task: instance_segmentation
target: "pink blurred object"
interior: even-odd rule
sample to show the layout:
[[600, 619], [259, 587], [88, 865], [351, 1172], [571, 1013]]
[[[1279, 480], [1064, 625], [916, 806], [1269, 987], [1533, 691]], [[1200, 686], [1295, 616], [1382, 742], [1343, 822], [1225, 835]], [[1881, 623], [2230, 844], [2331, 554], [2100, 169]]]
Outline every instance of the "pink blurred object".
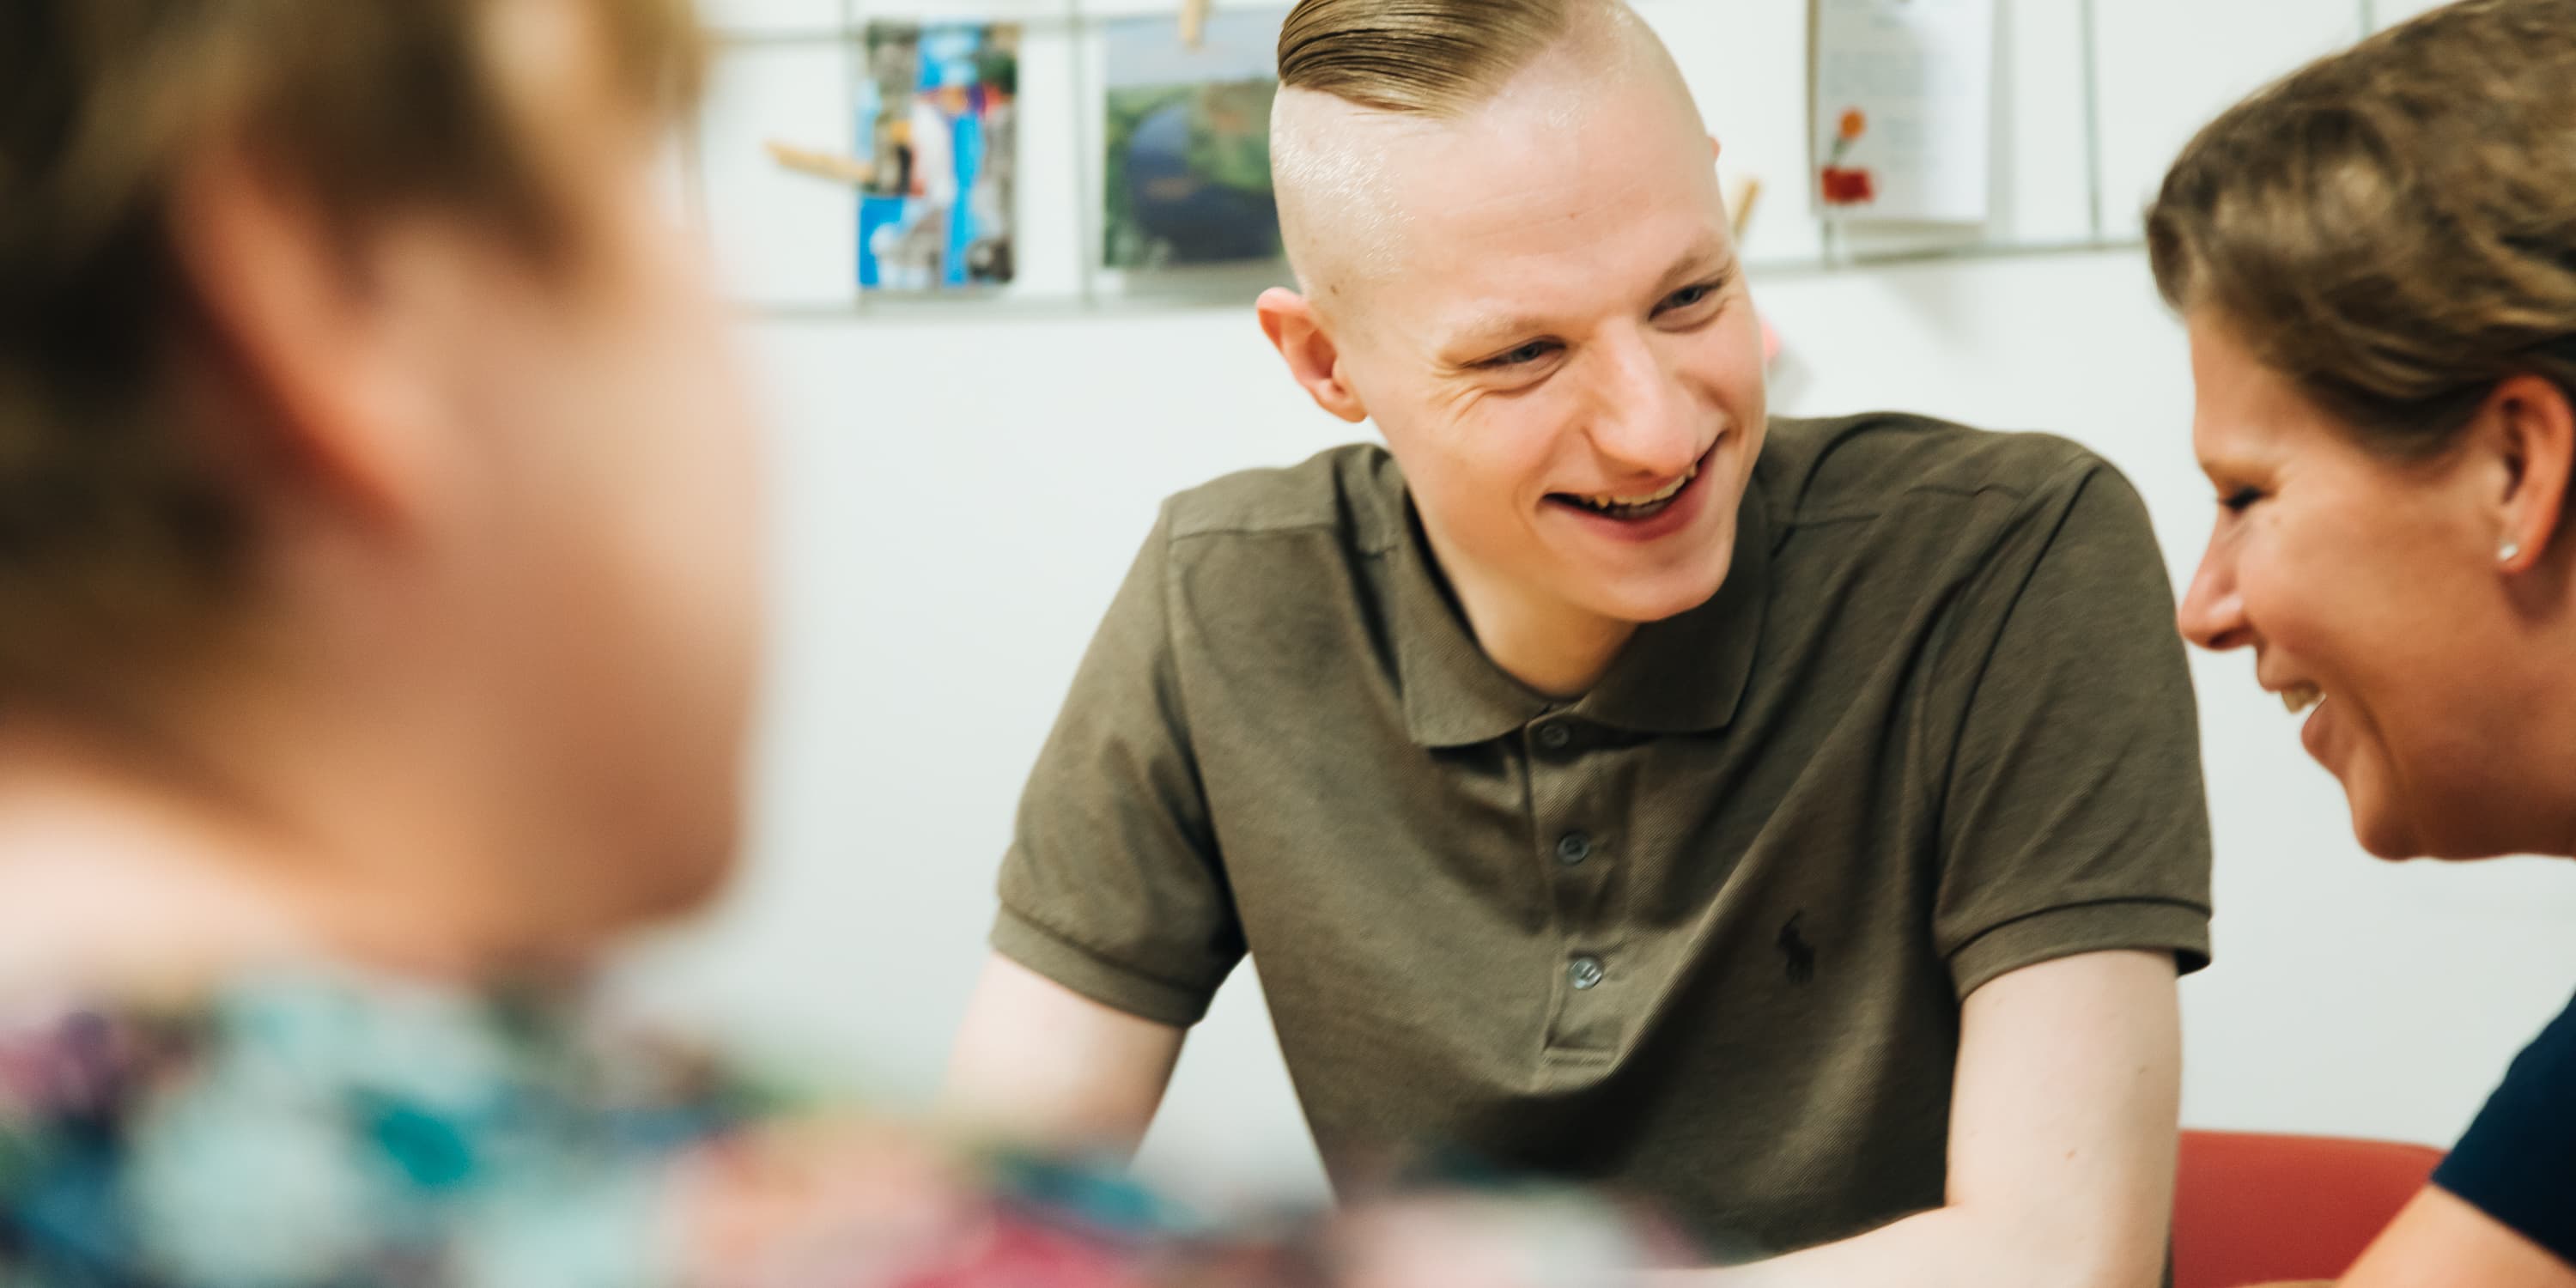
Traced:
[[1006, 1223], [993, 1230], [991, 1238], [967, 1255], [934, 1268], [916, 1272], [897, 1281], [896, 1288], [1144, 1288], [1151, 1282], [1141, 1271], [1134, 1256], [1093, 1238], [1028, 1224]]

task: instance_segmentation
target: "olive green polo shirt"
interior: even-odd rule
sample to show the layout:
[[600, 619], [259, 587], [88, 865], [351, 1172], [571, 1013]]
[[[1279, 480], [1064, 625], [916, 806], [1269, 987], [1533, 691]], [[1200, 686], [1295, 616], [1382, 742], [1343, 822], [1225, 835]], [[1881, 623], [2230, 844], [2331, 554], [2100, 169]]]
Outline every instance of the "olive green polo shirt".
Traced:
[[1557, 702], [1519, 685], [1484, 656], [1443, 585], [1392, 459], [1377, 447], [1345, 447], [1291, 469], [1235, 475], [1172, 499], [1109, 612], [1033, 773], [1002, 874], [997, 949], [1071, 989], [1138, 1016], [1188, 1026], [1247, 951], [1256, 962], [1288, 1066], [1329, 1171], [1344, 1190], [1429, 1158], [1617, 1185], [1732, 1248], [1775, 1252], [1846, 1237], [1943, 1203], [1948, 1114], [1963, 998], [2002, 973], [2072, 954], [2126, 948], [2174, 953], [2185, 971], [2207, 963], [2210, 853], [2193, 702], [2164, 566], [2137, 494], [2107, 463], [2066, 441], [1880, 415], [1774, 425], [1741, 505], [1735, 565], [1710, 603], [1639, 631], [1590, 694]]

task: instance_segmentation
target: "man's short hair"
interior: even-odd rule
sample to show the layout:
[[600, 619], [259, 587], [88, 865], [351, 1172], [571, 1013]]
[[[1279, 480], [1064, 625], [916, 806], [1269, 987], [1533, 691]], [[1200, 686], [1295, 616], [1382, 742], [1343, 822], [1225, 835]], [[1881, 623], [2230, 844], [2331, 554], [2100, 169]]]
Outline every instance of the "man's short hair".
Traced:
[[1285, 22], [1279, 47], [1279, 75], [1283, 88], [1321, 93], [1364, 107], [1399, 114], [1455, 118], [1484, 103], [1567, 36], [1584, 10], [1606, 8], [1605, 0], [1301, 0]]

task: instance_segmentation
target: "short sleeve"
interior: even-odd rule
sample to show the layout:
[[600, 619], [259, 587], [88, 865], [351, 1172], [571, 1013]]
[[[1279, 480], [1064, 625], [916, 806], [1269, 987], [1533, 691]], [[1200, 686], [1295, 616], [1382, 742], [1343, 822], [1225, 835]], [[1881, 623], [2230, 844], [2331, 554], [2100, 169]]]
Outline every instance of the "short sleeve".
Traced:
[[2507, 1077], [2433, 1178], [2435, 1184], [2576, 1267], [2576, 1003], [2516, 1060]]
[[1105, 615], [1027, 784], [999, 882], [1001, 908], [991, 939], [996, 951], [1078, 993], [1143, 1018], [1179, 1026], [1193, 1025], [1246, 949], [1216, 848], [1193, 755], [1170, 629], [1169, 512], [1168, 507]]
[[1961, 999], [2002, 974], [2054, 959], [2110, 949], [2171, 952], [2185, 973], [2208, 964], [2211, 848], [2194, 700], [2165, 567], [2143, 505], [2130, 485], [2106, 464], [2087, 455], [2028, 496], [1957, 605], [1931, 687], [1958, 722], [1939, 802], [1943, 846], [1933, 931]]

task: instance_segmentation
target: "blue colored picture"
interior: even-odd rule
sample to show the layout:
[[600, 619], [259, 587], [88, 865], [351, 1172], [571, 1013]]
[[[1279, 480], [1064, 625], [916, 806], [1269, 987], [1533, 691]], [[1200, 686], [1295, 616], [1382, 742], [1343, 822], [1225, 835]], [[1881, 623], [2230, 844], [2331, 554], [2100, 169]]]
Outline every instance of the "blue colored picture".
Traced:
[[861, 196], [858, 255], [860, 286], [865, 290], [922, 292], [1008, 284], [1013, 278], [1013, 213], [1019, 29], [1016, 25], [879, 23], [869, 25], [865, 40], [866, 74], [858, 78], [857, 134], [860, 158], [871, 170]]

